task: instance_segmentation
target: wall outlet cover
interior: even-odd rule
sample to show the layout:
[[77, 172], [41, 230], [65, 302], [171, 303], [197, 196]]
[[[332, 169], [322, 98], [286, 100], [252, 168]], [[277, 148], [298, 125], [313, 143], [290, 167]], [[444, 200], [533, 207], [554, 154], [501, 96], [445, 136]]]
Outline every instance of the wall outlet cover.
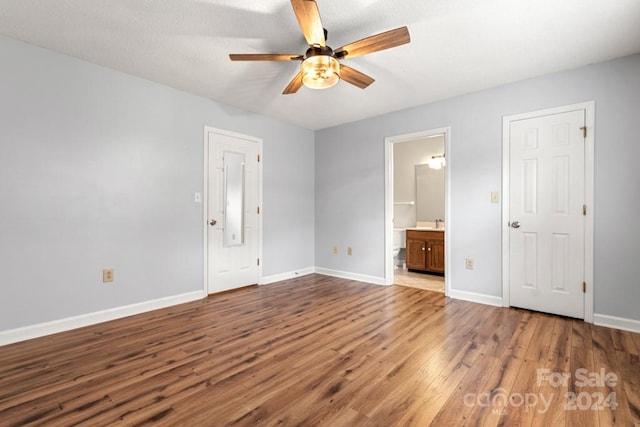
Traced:
[[474, 268], [474, 262], [473, 258], [466, 258], [465, 262], [466, 268], [466, 269], [471, 270], [475, 269]]
[[103, 269], [103, 282], [105, 283], [114, 281], [114, 269], [112, 268], [106, 268], [108, 269]]

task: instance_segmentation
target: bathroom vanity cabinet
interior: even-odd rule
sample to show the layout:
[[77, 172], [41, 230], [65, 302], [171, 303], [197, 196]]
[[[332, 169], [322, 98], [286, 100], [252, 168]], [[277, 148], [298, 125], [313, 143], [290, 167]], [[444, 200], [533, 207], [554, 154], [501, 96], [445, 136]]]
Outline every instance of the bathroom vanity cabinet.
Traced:
[[406, 234], [406, 265], [409, 270], [415, 270], [443, 274], [445, 270], [445, 256], [444, 231], [424, 230], [407, 229]]

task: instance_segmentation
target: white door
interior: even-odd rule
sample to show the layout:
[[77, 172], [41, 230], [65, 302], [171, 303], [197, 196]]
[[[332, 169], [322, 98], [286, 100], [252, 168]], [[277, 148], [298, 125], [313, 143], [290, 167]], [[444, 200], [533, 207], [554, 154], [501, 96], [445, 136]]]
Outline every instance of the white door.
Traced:
[[259, 216], [258, 205], [260, 186], [259, 161], [260, 147], [259, 141], [229, 133], [207, 130], [206, 142], [208, 155], [207, 212], [207, 293], [213, 293], [259, 283]]
[[510, 305], [540, 311], [584, 319], [585, 313], [583, 282], [585, 278], [585, 219], [583, 210], [585, 205], [585, 111], [577, 110], [520, 120], [511, 121], [509, 128], [509, 283]]

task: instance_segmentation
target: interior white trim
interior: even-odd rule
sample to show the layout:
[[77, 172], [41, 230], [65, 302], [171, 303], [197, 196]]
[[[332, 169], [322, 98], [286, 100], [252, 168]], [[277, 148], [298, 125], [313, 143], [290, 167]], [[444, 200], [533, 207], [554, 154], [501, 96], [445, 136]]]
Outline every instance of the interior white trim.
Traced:
[[513, 121], [580, 110], [584, 110], [587, 130], [587, 136], [585, 140], [585, 203], [587, 207], [587, 214], [585, 218], [585, 266], [584, 279], [587, 285], [585, 295], [585, 322], [594, 323], [594, 178], [595, 100], [581, 103], [507, 116], [503, 116], [503, 123], [502, 150], [503, 154], [502, 189], [502, 305], [506, 307], [510, 306], [509, 277], [509, 231], [508, 227], [509, 217], [509, 163], [510, 123]]
[[497, 306], [499, 307], [502, 306], [502, 300], [500, 297], [472, 292], [460, 290], [451, 289], [448, 296], [452, 298], [488, 305]]
[[198, 291], [156, 299], [81, 315], [28, 326], [0, 332], [0, 345], [4, 345], [44, 336], [121, 318], [175, 305], [193, 301], [206, 297], [206, 293]]
[[258, 165], [258, 205], [260, 209], [260, 214], [258, 217], [258, 257], [261, 261], [258, 267], [258, 274], [257, 283], [262, 285], [263, 253], [263, 149], [263, 139], [213, 127], [205, 126], [203, 140], [203, 154], [204, 158], [203, 163], [203, 195], [202, 199], [203, 207], [203, 214], [202, 218], [203, 230], [203, 290], [205, 294], [209, 294], [208, 285], [208, 197], [209, 160], [208, 135], [210, 132], [232, 137], [239, 138], [254, 142], [258, 144], [258, 151], [260, 158]]
[[260, 283], [264, 285], [282, 281], [300, 277], [311, 274], [315, 273], [315, 267], [308, 267], [301, 269], [282, 273], [269, 276], [262, 277], [262, 283]]
[[640, 320], [630, 319], [607, 315], [599, 314], [594, 314], [594, 320], [593, 322], [595, 325], [613, 328], [638, 333], [640, 333]]
[[385, 271], [384, 284], [389, 285], [393, 284], [393, 181], [393, 144], [439, 135], [444, 135], [445, 154], [446, 158], [445, 177], [445, 222], [446, 226], [445, 241], [445, 295], [450, 296], [451, 285], [449, 278], [451, 270], [451, 247], [452, 235], [450, 230], [454, 229], [451, 214], [451, 201], [450, 192], [452, 156], [451, 155], [451, 127], [440, 128], [387, 137], [385, 139]]
[[385, 278], [360, 274], [356, 273], [342, 271], [317, 267], [315, 269], [316, 273], [334, 277], [358, 281], [378, 285], [387, 285]]

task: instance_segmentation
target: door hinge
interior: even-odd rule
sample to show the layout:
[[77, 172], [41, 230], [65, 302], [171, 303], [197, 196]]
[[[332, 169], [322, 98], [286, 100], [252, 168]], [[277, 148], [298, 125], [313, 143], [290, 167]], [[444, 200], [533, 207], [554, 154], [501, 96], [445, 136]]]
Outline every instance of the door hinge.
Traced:
[[586, 282], [583, 281], [582, 287], [583, 291], [583, 293], [586, 293]]
[[258, 153], [257, 157], [257, 161], [260, 162], [260, 156]]
[[580, 128], [583, 132], [583, 138], [587, 139], [587, 128], [588, 127], [584, 126]]
[[586, 216], [587, 214], [587, 208], [586, 204], [584, 205], [583, 206], [583, 216]]
[[257, 258], [257, 263], [258, 267], [260, 264], [260, 260], [261, 259]]
[[260, 214], [260, 207], [257, 207], [257, 214]]

